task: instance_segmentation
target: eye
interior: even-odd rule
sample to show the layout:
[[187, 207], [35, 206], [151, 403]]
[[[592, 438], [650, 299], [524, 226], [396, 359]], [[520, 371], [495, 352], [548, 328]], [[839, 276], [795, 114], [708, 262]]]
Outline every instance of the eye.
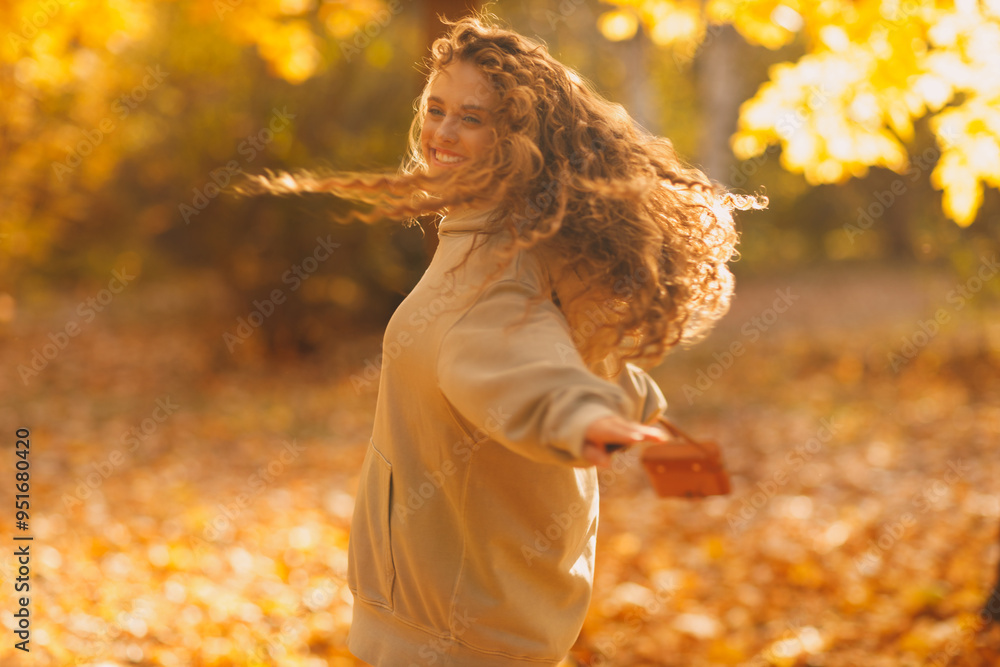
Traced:
[[481, 121], [478, 117], [470, 115], [469, 116], [465, 116], [463, 120], [470, 123], [475, 124], [479, 124], [482, 122]]
[[444, 114], [442, 110], [438, 108], [434, 107], [430, 108], [429, 108], [427, 113], [430, 115], [437, 116], [443, 116]]

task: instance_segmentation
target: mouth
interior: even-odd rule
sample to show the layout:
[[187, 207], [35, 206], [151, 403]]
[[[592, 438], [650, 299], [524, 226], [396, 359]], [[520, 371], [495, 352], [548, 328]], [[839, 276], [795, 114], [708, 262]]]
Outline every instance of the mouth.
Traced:
[[430, 150], [430, 156], [434, 162], [442, 166], [451, 166], [465, 161], [467, 158], [456, 153], [441, 149], [431, 147]]

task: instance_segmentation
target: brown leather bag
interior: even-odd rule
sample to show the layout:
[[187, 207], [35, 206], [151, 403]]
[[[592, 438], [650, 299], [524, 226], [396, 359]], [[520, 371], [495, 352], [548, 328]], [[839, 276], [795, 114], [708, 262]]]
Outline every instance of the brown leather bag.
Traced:
[[730, 493], [730, 480], [723, 464], [719, 446], [714, 442], [699, 442], [690, 437], [665, 418], [661, 417], [657, 422], [675, 438], [667, 443], [647, 446], [642, 452], [641, 459], [651, 483], [658, 496], [696, 498], [715, 495], [726, 495]]

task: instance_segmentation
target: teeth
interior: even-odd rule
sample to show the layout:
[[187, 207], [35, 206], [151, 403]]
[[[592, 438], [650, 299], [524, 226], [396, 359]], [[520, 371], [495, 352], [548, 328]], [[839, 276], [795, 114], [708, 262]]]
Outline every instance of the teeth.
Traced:
[[435, 149], [435, 156], [440, 162], [447, 163], [455, 163], [460, 161], [464, 159], [463, 157], [459, 156], [446, 155]]

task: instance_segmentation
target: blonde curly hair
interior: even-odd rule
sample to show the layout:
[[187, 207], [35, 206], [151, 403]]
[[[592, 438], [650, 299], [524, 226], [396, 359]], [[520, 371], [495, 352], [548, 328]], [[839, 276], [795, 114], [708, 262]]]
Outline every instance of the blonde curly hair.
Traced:
[[[672, 346], [700, 339], [728, 309], [735, 282], [727, 264], [736, 254], [737, 236], [730, 211], [765, 208], [767, 198], [726, 193], [699, 170], [683, 165], [667, 138], [652, 136], [637, 126], [622, 107], [603, 98], [576, 72], [554, 59], [544, 46], [499, 25], [489, 15], [479, 14], [448, 23], [450, 30], [431, 45], [426, 86], [415, 107], [407, 155], [397, 174], [334, 174], [323, 177], [305, 172], [253, 178], [250, 190], [273, 193], [330, 192], [374, 205], [368, 212], [356, 212], [353, 217], [370, 222], [385, 217], [415, 219], [461, 206], [494, 208], [481, 233], [507, 233], [503, 259], [530, 248], [558, 261], [552, 264], [554, 287], [552, 298], [568, 319], [577, 349], [592, 368], [612, 353], [618, 362], [631, 361], [648, 368], [660, 362]], [[496, 91], [499, 101], [492, 114], [493, 140], [485, 157], [468, 168], [430, 177], [420, 143], [431, 80], [455, 60], [473, 64]]]

